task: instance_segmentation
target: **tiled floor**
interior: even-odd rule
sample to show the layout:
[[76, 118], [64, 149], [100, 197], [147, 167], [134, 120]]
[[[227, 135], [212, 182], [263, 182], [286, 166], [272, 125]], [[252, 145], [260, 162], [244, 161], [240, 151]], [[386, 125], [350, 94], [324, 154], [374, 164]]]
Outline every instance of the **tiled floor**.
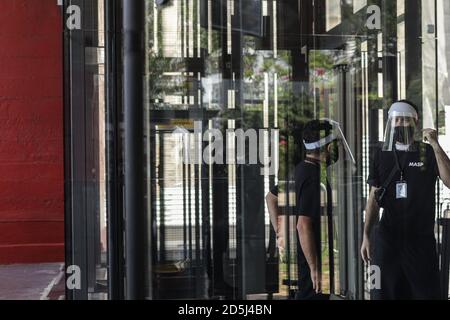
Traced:
[[62, 263], [45, 263], [43, 264], [27, 264], [5, 265], [0, 265], [0, 300], [35, 300], [48, 299], [48, 296], [51, 290], [62, 276]]

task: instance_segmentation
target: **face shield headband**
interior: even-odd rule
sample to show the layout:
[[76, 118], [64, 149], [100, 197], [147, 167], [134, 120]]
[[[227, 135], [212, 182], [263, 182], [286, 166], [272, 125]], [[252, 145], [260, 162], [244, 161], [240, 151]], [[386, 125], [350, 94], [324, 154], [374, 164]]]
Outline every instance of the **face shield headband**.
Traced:
[[348, 143], [344, 135], [339, 123], [333, 120], [329, 119], [321, 119], [321, 121], [326, 121], [330, 123], [333, 127], [332, 132], [327, 136], [315, 142], [309, 143], [304, 142], [306, 150], [315, 150], [321, 148], [334, 141], [342, 141], [344, 147], [346, 152], [349, 156], [354, 165], [357, 165]]
[[324, 138], [323, 138], [318, 141], [311, 143], [306, 143], [304, 140], [304, 145], [307, 151], [308, 150], [315, 150], [323, 147], [328, 144], [337, 139], [337, 136], [333, 133], [330, 134]]

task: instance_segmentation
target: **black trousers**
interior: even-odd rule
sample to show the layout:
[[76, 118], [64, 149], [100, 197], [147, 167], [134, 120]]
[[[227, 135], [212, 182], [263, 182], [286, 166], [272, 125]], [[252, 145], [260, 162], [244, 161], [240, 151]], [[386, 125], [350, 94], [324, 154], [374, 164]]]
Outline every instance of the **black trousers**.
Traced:
[[371, 298], [374, 300], [440, 300], [440, 289], [438, 259], [436, 248], [436, 241], [433, 236], [410, 237], [394, 236], [378, 231], [374, 238], [373, 248], [374, 247], [372, 264], [379, 267], [381, 279], [379, 288], [375, 288], [371, 290]]
[[310, 300], [314, 298], [316, 294], [313, 288], [313, 284], [311, 278], [310, 270], [308, 265], [305, 261], [301, 261], [302, 258], [304, 259], [304, 257], [300, 257], [298, 256], [298, 270], [298, 289], [295, 295], [295, 300]]
[[295, 300], [305, 300], [309, 301], [320, 300], [330, 300], [330, 295], [319, 293], [318, 295], [313, 288], [313, 285], [311, 277], [310, 269], [306, 260], [306, 259], [300, 251], [297, 255], [298, 271], [298, 289], [295, 294]]

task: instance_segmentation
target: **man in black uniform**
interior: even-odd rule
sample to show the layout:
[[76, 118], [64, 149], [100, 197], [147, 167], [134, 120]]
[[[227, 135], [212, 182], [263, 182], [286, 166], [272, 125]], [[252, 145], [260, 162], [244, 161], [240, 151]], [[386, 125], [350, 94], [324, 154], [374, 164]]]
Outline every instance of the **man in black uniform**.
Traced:
[[[416, 141], [418, 117], [417, 107], [405, 100], [394, 103], [390, 108], [384, 143], [372, 150], [368, 183], [372, 187], [366, 208], [365, 226], [361, 254], [364, 261], [379, 267], [381, 286], [371, 291], [372, 299], [382, 300], [403, 299], [439, 299], [439, 273], [434, 232], [435, 218], [435, 184], [439, 175], [446, 186], [450, 186], [450, 161], [438, 143], [436, 130], [424, 129], [424, 137], [429, 144]], [[374, 235], [373, 256], [371, 250], [371, 232], [378, 221], [378, 226]], [[381, 220], [379, 220], [379, 208], [384, 208]]]
[[303, 134], [306, 151], [306, 159], [297, 165], [295, 172], [295, 182], [296, 202], [295, 213], [298, 217], [297, 223], [298, 239], [299, 243], [298, 250], [298, 290], [296, 294], [296, 299], [301, 300], [307, 300], [322, 299], [325, 297], [321, 293], [321, 278], [320, 227], [321, 205], [320, 197], [321, 191], [321, 183], [326, 184], [327, 192], [327, 210], [331, 210], [331, 188], [326, 177], [321, 176], [322, 169], [333, 164], [338, 161], [339, 155], [339, 141], [342, 140], [347, 145], [338, 124], [330, 120], [315, 120], [308, 123], [305, 127]]

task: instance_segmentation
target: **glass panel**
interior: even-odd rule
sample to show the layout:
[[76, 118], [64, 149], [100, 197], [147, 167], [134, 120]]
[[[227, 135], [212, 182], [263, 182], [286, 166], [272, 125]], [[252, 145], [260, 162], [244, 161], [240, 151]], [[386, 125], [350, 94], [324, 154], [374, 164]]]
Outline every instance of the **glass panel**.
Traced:
[[[394, 101], [406, 98], [420, 104], [421, 127], [438, 124], [441, 134], [445, 129], [443, 103], [439, 104], [436, 91], [439, 80], [436, 70], [440, 55], [434, 4], [422, 1], [421, 9], [405, 8], [403, 1], [383, 2], [381, 7], [373, 7], [370, 15], [363, 10], [367, 1], [316, 1], [312, 3], [281, 1], [223, 1], [179, 0], [159, 6], [153, 1], [146, 1], [146, 62], [145, 81], [148, 211], [150, 226], [153, 282], [150, 286], [153, 298], [170, 299], [188, 298], [267, 299], [297, 297], [305, 287], [304, 269], [308, 262], [302, 255], [305, 246], [301, 231], [304, 212], [300, 212], [302, 197], [296, 172], [312, 156], [323, 162], [319, 173], [317, 232], [317, 256], [320, 266], [323, 294], [348, 299], [369, 299], [367, 269], [360, 257], [366, 203], [371, 193], [367, 184], [373, 148], [383, 139], [389, 108]], [[319, 152], [306, 152], [307, 124], [324, 117], [340, 124], [340, 158], [336, 164], [328, 166], [326, 161], [331, 152], [322, 146]], [[416, 13], [422, 16], [420, 35], [411, 27]], [[271, 208], [270, 192], [278, 204]], [[277, 197], [272, 192], [274, 186], [278, 186]], [[416, 41], [420, 36], [423, 42], [420, 47]]]
[[92, 32], [92, 37], [96, 39], [95, 46], [85, 48], [86, 52], [85, 59], [86, 68], [85, 71], [87, 76], [92, 75], [92, 81], [87, 89], [87, 94], [88, 108], [88, 112], [92, 112], [92, 139], [92, 152], [89, 153], [94, 157], [91, 170], [93, 178], [95, 193], [98, 198], [94, 200], [95, 206], [88, 214], [92, 216], [92, 220], [88, 221], [88, 228], [92, 230], [90, 234], [95, 235], [92, 239], [88, 241], [88, 251], [92, 250], [92, 257], [87, 264], [92, 264], [92, 269], [95, 273], [88, 273], [92, 280], [89, 280], [89, 288], [88, 290], [90, 299], [107, 299], [107, 236], [106, 197], [106, 167], [105, 156], [106, 146], [105, 135], [106, 131], [105, 120], [105, 54], [104, 47], [105, 43], [104, 22], [104, 1], [95, 1], [91, 4], [92, 12], [92, 20], [95, 24], [97, 30]]
[[76, 267], [69, 272], [77, 271], [80, 281], [75, 287], [68, 288], [68, 299], [107, 299], [108, 288], [107, 255], [108, 250], [107, 217], [107, 205], [108, 201], [106, 183], [107, 179], [106, 162], [106, 129], [105, 76], [105, 64], [104, 1], [91, 1], [88, 5], [83, 2], [72, 3], [79, 7], [83, 15], [82, 31], [76, 29], [72, 30], [65, 29], [66, 50], [65, 81], [69, 85], [66, 89], [66, 147], [67, 162], [66, 167], [66, 176], [71, 185], [66, 194], [67, 206], [70, 210], [66, 223], [71, 226], [70, 234], [71, 238], [65, 245], [69, 247], [66, 265]]

